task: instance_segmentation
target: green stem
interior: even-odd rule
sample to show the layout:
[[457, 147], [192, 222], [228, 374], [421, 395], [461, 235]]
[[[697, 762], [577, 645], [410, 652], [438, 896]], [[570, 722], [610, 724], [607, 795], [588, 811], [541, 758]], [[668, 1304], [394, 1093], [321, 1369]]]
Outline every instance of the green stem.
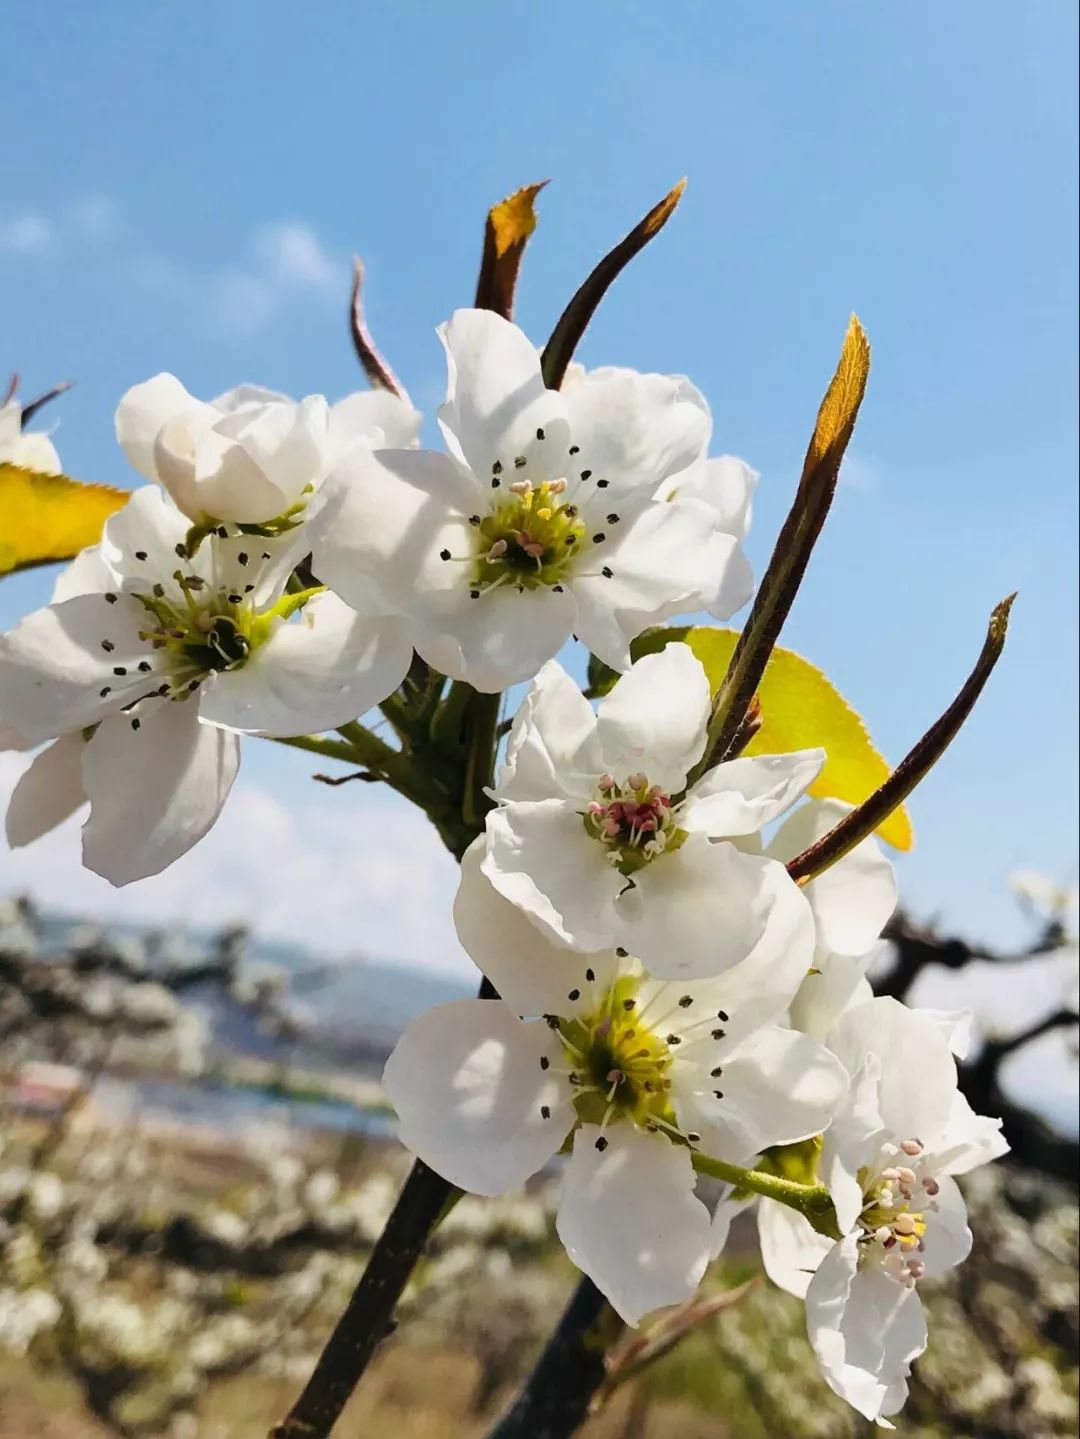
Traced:
[[352, 747], [344, 741], [322, 736], [307, 735], [309, 736], [273, 737], [275, 742], [347, 763], [356, 763], [356, 757]]
[[495, 758], [498, 742], [498, 719], [502, 693], [484, 694], [477, 692], [471, 701], [467, 714], [469, 744], [462, 798], [462, 816], [466, 824], [478, 831], [483, 828], [484, 818], [493, 805], [486, 791], [493, 784]]
[[830, 1192], [823, 1184], [807, 1185], [762, 1171], [748, 1169], [695, 1152], [692, 1157], [693, 1168], [699, 1172], [733, 1185], [740, 1190], [746, 1190], [777, 1201], [802, 1213], [816, 1230], [833, 1238], [840, 1238]]

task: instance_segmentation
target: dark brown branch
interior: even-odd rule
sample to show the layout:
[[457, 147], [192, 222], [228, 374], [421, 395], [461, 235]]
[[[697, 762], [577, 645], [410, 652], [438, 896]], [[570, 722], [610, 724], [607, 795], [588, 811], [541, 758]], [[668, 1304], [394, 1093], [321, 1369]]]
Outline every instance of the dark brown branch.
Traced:
[[364, 273], [362, 262], [358, 256], [354, 258], [354, 275], [350, 311], [350, 328], [355, 350], [369, 382], [373, 387], [387, 390], [409, 404], [409, 397], [404, 387], [388, 363], [378, 350], [366, 326], [361, 295]]
[[577, 346], [600, 302], [621, 271], [663, 227], [674, 211], [685, 189], [685, 177], [601, 260], [575, 294], [560, 317], [542, 354], [542, 370], [545, 383], [549, 389], [559, 389]]
[[992, 613], [986, 638], [975, 666], [954, 700], [873, 795], [850, 812], [831, 830], [787, 864], [788, 873], [797, 881], [805, 881], [832, 865], [872, 834], [907, 797], [941, 757], [971, 712], [1002, 652], [1007, 631], [1009, 614], [1015, 594], [1001, 602]]
[[23, 429], [41, 408], [73, 387], [75, 381], [64, 381], [46, 391], [22, 407], [21, 422]]
[[511, 318], [519, 269], [526, 245], [536, 226], [534, 203], [538, 194], [549, 182], [545, 180], [521, 188], [491, 208], [486, 220], [483, 249], [475, 301], [476, 308], [491, 310], [507, 319]]

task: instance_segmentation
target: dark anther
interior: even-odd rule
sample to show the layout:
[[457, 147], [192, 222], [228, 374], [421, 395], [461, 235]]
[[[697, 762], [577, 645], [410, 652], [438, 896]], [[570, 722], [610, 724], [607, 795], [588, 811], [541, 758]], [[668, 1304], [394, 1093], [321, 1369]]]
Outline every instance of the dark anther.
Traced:
[[187, 558], [187, 553], [186, 546], [182, 543], [178, 543], [174, 548], [174, 553], [180, 558]]
[[473, 514], [469, 518], [469, 523], [474, 526], [479, 526], [481, 523], [481, 516]]
[[688, 1008], [693, 1002], [693, 997], [690, 995], [682, 995], [678, 1001], [680, 1008]]
[[595, 972], [592, 968], [588, 968], [585, 973], [586, 980], [591, 984], [595, 979]]
[[636, 1007], [636, 1000], [632, 998], [628, 998], [623, 1001], [623, 1007], [625, 1011], [630, 1012]]
[[566, 536], [565, 543], [568, 546], [573, 546], [576, 542], [576, 537], [572, 534]]
[[148, 557], [147, 552], [141, 550], [135, 552], [135, 559], [139, 561], [145, 561]]
[[443, 561], [447, 561], [451, 559], [451, 552], [445, 548], [440, 551], [440, 559]]
[[249, 561], [249, 555], [245, 552], [242, 551], [237, 554], [237, 561], [242, 566], [246, 566]]
[[502, 474], [503, 466], [500, 460], [496, 460], [492, 467], [493, 474], [497, 475]]
[[574, 989], [568, 993], [568, 999], [572, 1002], [576, 1002], [580, 997], [580, 990]]
[[554, 585], [552, 588], [555, 593], [563, 593], [565, 588], [561, 585]]
[[152, 592], [155, 598], [163, 598], [165, 593], [164, 586], [159, 583], [155, 583], [152, 588]]
[[670, 1034], [666, 1038], [666, 1043], [670, 1046], [676, 1046], [681, 1043], [681, 1039], [678, 1035]]
[[608, 566], [603, 566], [601, 573], [604, 578], [613, 578], [613, 570]]
[[248, 594], [252, 593], [255, 587], [254, 584], [248, 583], [244, 588], [244, 593]]
[[551, 1112], [550, 1107], [546, 1105], [542, 1105], [540, 1110], [541, 1116], [545, 1120], [550, 1118]]
[[104, 698], [108, 696], [111, 692], [111, 686], [104, 686], [100, 691], [100, 697]]
[[607, 488], [611, 482], [606, 479], [601, 479], [597, 481], [597, 488]]
[[723, 1039], [726, 1034], [726, 1030], [722, 1029], [715, 1029], [711, 1031], [711, 1035], [712, 1039], [718, 1041]]
[[167, 697], [170, 693], [170, 685], [166, 682], [161, 685], [156, 692], [159, 697]]
[[106, 593], [104, 597], [107, 603], [112, 604], [116, 604], [118, 596], [114, 593]]
[[689, 1132], [686, 1136], [688, 1143], [692, 1144], [699, 1143], [701, 1139], [701, 1135], [696, 1132]]
[[595, 1141], [595, 1147], [598, 1152], [603, 1152], [608, 1146], [608, 1140], [602, 1136]]
[[224, 539], [222, 540], [228, 539], [228, 530], [226, 526], [223, 525], [218, 527], [216, 532], [219, 538]]
[[242, 595], [234, 592], [228, 595], [228, 601], [232, 604], [239, 604], [242, 600]]
[[568, 518], [575, 518], [578, 513], [578, 506], [570, 504], [563, 506], [563, 514]]
[[491, 488], [496, 489], [500, 487], [500, 481], [498, 477], [494, 476], [491, 481]]
[[545, 437], [545, 433], [542, 427], [538, 427], [536, 431], [536, 438], [542, 441]]
[[101, 643], [101, 648], [108, 653], [114, 651], [115, 647], [114, 643], [108, 640], [103, 640]]
[[718, 1100], [722, 1100], [724, 1096], [722, 1091], [716, 1090], [712, 1092], [714, 1093], [714, 1097]]
[[545, 1071], [549, 1069], [550, 1065], [550, 1059], [546, 1056], [542, 1056], [540, 1060], [540, 1068]]
[[628, 957], [629, 951], [620, 946], [616, 948], [615, 952], [618, 957], [623, 958]]
[[717, 1018], [726, 1023], [729, 1019], [729, 1014], [723, 1010], [719, 1010], [717, 1013]]
[[618, 514], [613, 511], [606, 516], [608, 524], [618, 524], [620, 518]]
[[194, 679], [188, 682], [187, 686], [188, 692], [194, 692], [199, 688], [201, 681], [198, 679]]
[[582, 482], [589, 480], [593, 472], [591, 469], [585, 469], [580, 472], [580, 478]]
[[149, 661], [145, 660], [138, 663], [138, 670], [142, 673], [149, 673], [153, 667]]
[[132, 731], [136, 731], [141, 727], [141, 722], [139, 718], [135, 717], [130, 720]]
[[545, 1015], [544, 1018], [550, 1029], [556, 1030], [559, 1028], [560, 1022], [559, 1018], [554, 1015]]
[[469, 590], [470, 598], [475, 599], [480, 598], [480, 591], [476, 589]]
[[579, 453], [580, 447], [576, 445], [572, 445], [569, 449], [569, 453], [571, 456], [575, 455]]
[[722, 1077], [722, 1066], [718, 1066], [710, 1071], [710, 1077], [717, 1078]]
[[126, 676], [127, 672], [127, 668], [118, 666], [114, 668], [113, 673], [118, 676]]
[[603, 543], [607, 536], [602, 532], [597, 532], [592, 537], [593, 543], [598, 544]]
[[514, 460], [515, 468], [520, 469], [525, 467], [527, 463], [527, 458], [524, 456], [517, 456]]

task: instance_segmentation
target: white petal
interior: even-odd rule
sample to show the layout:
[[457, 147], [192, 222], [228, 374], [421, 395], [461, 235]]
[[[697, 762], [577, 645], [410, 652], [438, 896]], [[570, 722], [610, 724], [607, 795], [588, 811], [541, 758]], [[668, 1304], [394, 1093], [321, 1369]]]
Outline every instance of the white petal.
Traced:
[[557, 1216], [558, 1233], [571, 1259], [598, 1287], [626, 1323], [636, 1326], [644, 1315], [657, 1308], [689, 1300], [697, 1288], [711, 1255], [710, 1214], [694, 1193], [694, 1176], [689, 1151], [628, 1123], [619, 1123], [606, 1130], [607, 1147], [600, 1153], [595, 1145], [602, 1132], [597, 1126], [583, 1126], [576, 1132]]
[[539, 800], [560, 796], [589, 795], [605, 767], [596, 737], [596, 717], [578, 686], [556, 661], [550, 661], [541, 668], [517, 711], [507, 745], [506, 758], [498, 779], [497, 798], [509, 800]]
[[931, 1166], [935, 1174], [964, 1174], [1007, 1153], [1010, 1147], [1002, 1131], [1001, 1119], [976, 1114], [962, 1093], [955, 1091], [945, 1132], [934, 1148]]
[[622, 516], [617, 529], [602, 524], [605, 542], [584, 552], [578, 564], [583, 573], [572, 573], [569, 579], [580, 609], [577, 631], [580, 637], [604, 662], [621, 671], [629, 665], [629, 642], [646, 628], [677, 614], [705, 609], [724, 619], [746, 602], [752, 591], [752, 575], [737, 541], [719, 529], [714, 513], [697, 501], [646, 504], [636, 515], [626, 511], [624, 502], [613, 500], [604, 509]]
[[252, 461], [280, 495], [280, 508], [272, 513], [255, 514], [258, 502], [246, 494], [243, 477], [234, 485], [232, 477], [233, 451], [228, 453], [220, 470], [199, 479], [207, 511], [244, 522], [271, 518], [299, 500], [305, 487], [319, 482], [323, 477], [328, 457], [329, 408], [323, 396], [308, 396], [297, 404], [280, 402], [256, 407], [246, 415], [242, 427], [222, 420], [216, 428], [236, 438], [238, 448]]
[[[147, 580], [165, 582], [179, 567], [177, 545], [185, 539], [189, 526], [188, 520], [163, 490], [155, 486], [145, 486], [136, 490], [129, 501], [109, 518], [104, 527], [100, 549], [101, 559], [119, 584], [131, 579], [144, 591], [148, 588]], [[136, 555], [144, 555], [146, 559], [136, 559]]]
[[96, 545], [82, 550], [68, 566], [59, 573], [55, 581], [51, 599], [53, 605], [81, 595], [110, 591], [112, 575], [101, 554], [100, 547]]
[[210, 406], [178, 414], [167, 421], [156, 438], [153, 460], [158, 479], [181, 511], [195, 522], [209, 516], [221, 520], [253, 524], [283, 512], [291, 501], [262, 468], [257, 458], [218, 428], [232, 421], [237, 427], [247, 412], [239, 411], [233, 416], [222, 417]]
[[705, 451], [712, 428], [705, 401], [685, 377], [637, 373], [631, 370], [595, 370], [565, 391], [564, 399], [573, 443], [580, 447], [580, 461], [600, 477], [609, 479], [613, 495], [638, 488], [657, 489], [664, 480], [693, 464]]
[[926, 1349], [927, 1335], [921, 1303], [915, 1290], [906, 1288], [873, 1264], [858, 1269], [856, 1236], [851, 1235], [836, 1245], [822, 1262], [809, 1287], [806, 1299], [808, 1333], [829, 1387], [865, 1417], [874, 1421], [901, 1408], [907, 1393], [906, 1377], [914, 1360]]
[[9, 846], [16, 848], [29, 844], [54, 828], [76, 811], [85, 801], [82, 779], [82, 754], [84, 742], [81, 732], [60, 738], [40, 752], [20, 778], [12, 792], [6, 816], [6, 835]]
[[795, 803], [820, 772], [825, 760], [824, 749], [811, 749], [777, 755], [745, 756], [716, 766], [705, 774], [689, 793], [683, 821], [685, 826], [715, 837], [738, 836], [756, 833]]
[[815, 959], [815, 969], [805, 977], [791, 1005], [790, 1019], [792, 1026], [820, 1041], [824, 1041], [840, 1016], [848, 1009], [873, 999], [873, 992], [865, 977], [868, 962], [874, 957], [876, 949], [860, 959], [819, 951]]
[[568, 803], [554, 799], [510, 804], [491, 812], [487, 818], [487, 850], [481, 868], [497, 890], [561, 943], [581, 949], [598, 950], [613, 946], [617, 920], [614, 902], [626, 881], [607, 864], [605, 847], [587, 834], [581, 816]]
[[202, 403], [193, 397], [176, 377], [164, 372], [129, 389], [120, 400], [115, 417], [116, 436], [129, 462], [139, 474], [151, 481], [158, 479], [154, 456], [157, 437], [167, 422], [178, 414], [203, 409]]
[[545, 1023], [524, 1024], [501, 1000], [466, 999], [435, 1006], [409, 1025], [387, 1063], [383, 1075], [384, 1088], [398, 1115], [400, 1141], [446, 1180], [470, 1192], [494, 1196], [515, 1188], [544, 1166], [561, 1145], [575, 1117], [566, 1080], [541, 1067], [541, 1058], [560, 1059], [559, 1042]]
[[520, 591], [506, 585], [471, 599], [466, 587], [460, 593], [460, 601], [439, 616], [428, 614], [418, 621], [414, 637], [415, 648], [433, 667], [451, 678], [468, 683], [481, 692], [495, 693], [533, 677], [546, 661], [550, 660], [571, 636], [576, 610], [571, 593], [549, 587]]
[[759, 1202], [757, 1213], [759, 1237], [763, 1266], [768, 1277], [780, 1288], [800, 1299], [805, 1299], [812, 1277], [826, 1255], [832, 1250], [834, 1242], [814, 1229], [806, 1218], [795, 1210], [781, 1203], [764, 1199]]
[[39, 473], [48, 474], [61, 474], [62, 467], [58, 453], [50, 438], [46, 434], [27, 430], [19, 435], [4, 457], [8, 462]]
[[704, 747], [711, 700], [708, 681], [700, 661], [686, 644], [674, 643], [658, 653], [641, 657], [601, 702], [597, 713], [596, 732], [605, 768], [622, 784], [628, 775], [639, 770], [668, 793], [681, 791], [688, 771], [700, 757]]
[[83, 780], [92, 811], [83, 831], [83, 858], [86, 866], [118, 886], [161, 871], [188, 850], [212, 827], [227, 797], [239, 766], [239, 742], [235, 736], [199, 722], [195, 702], [163, 702], [145, 710], [137, 733], [126, 714], [104, 720], [84, 749]]
[[824, 1137], [819, 1165], [819, 1176], [830, 1192], [841, 1232], [846, 1233], [854, 1229], [863, 1205], [863, 1182], [859, 1176], [864, 1171], [880, 1172], [883, 1145], [892, 1139], [884, 1129], [878, 1105], [881, 1070], [881, 1062], [876, 1054], [868, 1054], [857, 1072], [852, 1075], [846, 1100]]
[[[540, 354], [519, 328], [492, 311], [461, 308], [438, 331], [446, 353], [448, 372], [447, 398], [438, 413], [440, 424], [449, 445], [485, 485], [496, 460], [509, 472], [518, 456], [537, 456], [537, 429], [544, 431], [545, 439], [538, 443], [565, 457], [567, 445], [563, 397], [545, 387], [540, 369]], [[534, 463], [524, 471], [532, 479], [562, 477], [562, 469], [545, 476], [534, 472]]]
[[249, 410], [269, 404], [277, 404], [290, 405], [295, 403], [291, 396], [265, 387], [249, 383], [244, 383], [230, 389], [215, 397], [209, 404], [222, 415], [231, 415], [242, 410]]
[[[31, 744], [96, 723], [130, 695], [140, 693], [146, 686], [136, 668], [148, 649], [137, 633], [145, 621], [145, 610], [122, 594], [116, 603], [109, 605], [101, 594], [83, 595], [34, 612], [0, 638], [0, 712], [5, 720]], [[116, 676], [114, 668], [128, 673]]]
[[918, 1257], [924, 1262], [926, 1277], [931, 1278], [937, 1277], [964, 1261], [971, 1251], [973, 1236], [968, 1226], [966, 1205], [960, 1189], [953, 1178], [946, 1174], [937, 1176], [939, 1189], [934, 1198], [936, 1209], [926, 1216], [926, 1230]]
[[600, 986], [605, 987], [617, 964], [612, 950], [584, 953], [559, 946], [519, 908], [504, 898], [480, 869], [487, 843], [482, 835], [467, 850], [461, 862], [461, 878], [454, 904], [454, 919], [459, 942], [511, 1008], [521, 1016], [564, 1012], [570, 990], [583, 987], [585, 969], [592, 969]]
[[[871, 949], [895, 908], [898, 899], [895, 871], [873, 836], [859, 844], [851, 852], [803, 887], [815, 915], [821, 948], [849, 956], [864, 955]], [[837, 800], [814, 800], [801, 807], [784, 823], [769, 847], [769, 852], [786, 863], [832, 829], [851, 809]]]
[[375, 448], [408, 448], [417, 442], [421, 421], [420, 413], [390, 392], [382, 389], [356, 392], [335, 403], [330, 409], [328, 438], [330, 455], [336, 461], [350, 444], [361, 442]]
[[215, 675], [204, 687], [200, 706], [203, 719], [239, 732], [281, 736], [324, 732], [356, 719], [399, 687], [413, 658], [408, 624], [400, 618], [360, 616], [334, 594], [323, 594], [311, 599], [296, 618], [279, 626], [242, 667]]
[[810, 912], [784, 867], [765, 857], [744, 853], [728, 842], [714, 843], [693, 832], [676, 852], [662, 855], [634, 875], [634, 887], [623, 894], [618, 902], [619, 943], [640, 958], [652, 974], [664, 978], [703, 978], [716, 975], [754, 954], [765, 964], [771, 958], [785, 964], [785, 974], [792, 973], [792, 995], [812, 962], [813, 928]]
[[704, 460], [670, 479], [662, 489], [660, 499], [695, 498], [709, 505], [716, 513], [722, 528], [738, 539], [743, 539], [748, 532], [752, 516], [752, 498], [760, 475], [735, 456], [725, 455]]
[[672, 1102], [683, 1130], [700, 1133], [702, 1152], [737, 1164], [773, 1145], [795, 1143], [824, 1131], [847, 1091], [847, 1072], [831, 1052], [798, 1032], [777, 1027], [757, 1032], [730, 1054], [722, 1054], [722, 1076], [712, 1078], [713, 1057], [707, 1041], [702, 1041], [704, 1051], [697, 1063], [677, 1063], [672, 1069]]
[[439, 560], [443, 549], [458, 557], [470, 555], [475, 541], [467, 521], [471, 502], [461, 468], [447, 457], [430, 451], [392, 450], [371, 451], [355, 446], [335, 467], [312, 502], [307, 528], [313, 549], [315, 573], [358, 611], [371, 605], [373, 588], [402, 614], [436, 612], [450, 600], [456, 602], [467, 589], [467, 566]]
[[891, 998], [882, 997], [848, 1011], [839, 1019], [828, 1036], [828, 1044], [854, 1076], [862, 1066], [867, 1054], [876, 1054], [882, 1064], [878, 1106], [885, 1129], [897, 1140], [918, 1138], [931, 1150], [946, 1129], [956, 1085], [956, 1067], [946, 1038], [933, 1020]]

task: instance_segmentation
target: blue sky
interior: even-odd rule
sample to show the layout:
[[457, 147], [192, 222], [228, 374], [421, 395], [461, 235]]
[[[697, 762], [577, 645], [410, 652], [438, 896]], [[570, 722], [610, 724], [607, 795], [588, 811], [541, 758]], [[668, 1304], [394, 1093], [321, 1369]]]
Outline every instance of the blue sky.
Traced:
[[[132, 483], [112, 436], [112, 410], [125, 387], [166, 367], [203, 395], [248, 379], [296, 393], [343, 394], [361, 383], [344, 324], [350, 252], [366, 259], [371, 326], [417, 401], [430, 413], [444, 380], [433, 325], [471, 298], [485, 208], [521, 183], [552, 176], [522, 277], [517, 319], [539, 341], [593, 261], [684, 173], [690, 185], [675, 220], [610, 293], [578, 358], [690, 374], [713, 405], [717, 448], [741, 454], [763, 473], [749, 551], [759, 574], [789, 501], [817, 403], [853, 308], [875, 345], [871, 385], [835, 510], [783, 639], [823, 667], [865, 716], [885, 754], [897, 760], [946, 703], [975, 657], [992, 603], [1019, 588], [1010, 646], [974, 718], [913, 802], [920, 848], [900, 866], [908, 903], [989, 939], [1022, 933], [1003, 880], [1019, 864], [1069, 879], [1076, 874], [1076, 8], [1062, 0], [905, 6], [829, 3], [487, 3], [374, 5], [186, 2], [11, 9], [6, 16], [0, 171], [1, 367], [20, 369], [27, 396], [63, 377], [79, 384], [50, 411], [67, 470], [86, 478]], [[229, 832], [253, 851], [244, 879], [207, 864], [184, 872], [237, 910], [257, 901], [257, 883], [307, 832], [397, 831], [404, 819], [384, 797], [311, 787], [305, 758], [251, 744], [245, 797]], [[184, 901], [162, 887], [116, 897], [74, 878], [71, 844], [35, 861], [0, 854], [0, 866], [49, 898], [145, 911]], [[392, 903], [373, 930], [343, 891], [334, 902], [340, 935], [378, 945], [399, 929]], [[34, 574], [0, 586], [0, 625], [45, 598], [50, 578]], [[444, 942], [441, 910], [397, 950], [409, 960]], [[436, 855], [421, 902], [439, 908], [450, 880]], [[386, 889], [412, 910], [419, 902], [406, 877]]]

